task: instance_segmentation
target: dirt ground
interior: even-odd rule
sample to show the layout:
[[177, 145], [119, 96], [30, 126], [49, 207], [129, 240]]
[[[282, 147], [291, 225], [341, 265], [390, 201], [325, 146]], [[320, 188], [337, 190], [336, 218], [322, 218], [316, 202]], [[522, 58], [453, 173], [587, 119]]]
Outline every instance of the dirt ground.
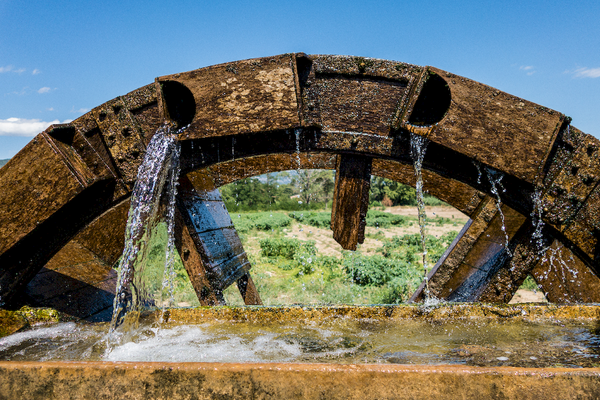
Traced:
[[[434, 206], [436, 207], [426, 207], [426, 212], [429, 223], [427, 224], [426, 232], [437, 237], [451, 231], [460, 231], [464, 225], [468, 221], [468, 217], [452, 207]], [[321, 229], [306, 225], [297, 224], [291, 229], [287, 230], [286, 236], [296, 238], [300, 240], [314, 240], [319, 254], [340, 257], [342, 249], [340, 245], [333, 239], [333, 232], [329, 229]], [[366, 237], [364, 243], [358, 248], [364, 253], [372, 253], [382, 246], [380, 240], [370, 237], [381, 232], [385, 238], [407, 234], [419, 233], [419, 227], [416, 221], [411, 226], [386, 228], [379, 229], [372, 227], [366, 227]], [[394, 207], [387, 207], [384, 211], [392, 214], [416, 217], [418, 212], [416, 207], [408, 206], [398, 206]], [[439, 226], [433, 222], [436, 217], [452, 219], [455, 223]]]
[[539, 303], [541, 302], [546, 303], [548, 302], [542, 292], [523, 289], [518, 289], [514, 296], [508, 304], [523, 303]]

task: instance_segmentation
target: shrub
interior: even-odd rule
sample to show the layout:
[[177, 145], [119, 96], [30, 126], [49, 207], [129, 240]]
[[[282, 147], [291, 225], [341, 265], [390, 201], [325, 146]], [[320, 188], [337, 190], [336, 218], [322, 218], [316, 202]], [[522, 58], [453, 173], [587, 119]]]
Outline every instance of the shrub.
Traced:
[[297, 257], [312, 255], [316, 254], [316, 249], [314, 241], [303, 242], [297, 239], [287, 238], [266, 238], [259, 241], [261, 249], [261, 255], [265, 257], [281, 257], [289, 260], [293, 260], [297, 261]]
[[319, 228], [329, 228], [331, 224], [331, 213], [327, 212], [294, 212], [287, 214], [292, 218], [303, 224], [304, 224]]
[[418, 270], [415, 265], [400, 259], [390, 259], [378, 255], [366, 256], [359, 253], [356, 253], [350, 256], [346, 256], [343, 261], [343, 267], [354, 283], [363, 286], [381, 286], [395, 279], [398, 284], [416, 279], [419, 274]]
[[387, 228], [391, 226], [403, 226], [407, 224], [410, 219], [409, 217], [387, 213], [382, 211], [372, 210], [368, 210], [366, 218], [366, 225], [370, 227], [376, 227]]
[[242, 233], [255, 229], [266, 231], [289, 226], [291, 223], [291, 219], [286, 215], [282, 213], [260, 212], [261, 213], [240, 214], [232, 216], [232, 220], [237, 231]]

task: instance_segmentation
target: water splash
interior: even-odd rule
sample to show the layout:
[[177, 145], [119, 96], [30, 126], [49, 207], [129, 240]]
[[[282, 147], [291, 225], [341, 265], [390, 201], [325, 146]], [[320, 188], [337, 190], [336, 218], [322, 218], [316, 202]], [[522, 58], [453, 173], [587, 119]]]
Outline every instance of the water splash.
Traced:
[[[179, 143], [171, 132], [171, 126], [164, 123], [157, 131], [149, 144], [143, 161], [138, 170], [138, 175], [133, 190], [125, 236], [125, 248], [118, 267], [119, 274], [110, 331], [111, 333], [128, 318], [128, 314], [132, 316], [128, 324], [137, 325], [136, 317], [143, 309], [156, 304], [148, 291], [148, 283], [144, 273], [144, 257], [148, 250], [147, 246], [148, 238], [158, 222], [161, 195], [166, 182], [170, 181], [171, 194], [168, 195], [169, 203], [174, 205], [175, 193], [179, 170]], [[173, 241], [169, 239], [168, 259], [167, 264], [172, 263], [173, 251]], [[173, 210], [169, 210], [169, 233], [173, 232]]]
[[421, 242], [422, 252], [422, 257], [424, 272], [424, 282], [425, 284], [424, 293], [426, 303], [430, 298], [430, 294], [428, 280], [428, 270], [426, 242], [426, 213], [425, 211], [422, 172], [422, 165], [426, 150], [429, 140], [425, 137], [411, 133], [410, 138], [411, 151], [416, 179], [416, 192]]
[[499, 189], [501, 189], [503, 193], [506, 191], [501, 182], [505, 175], [501, 172], [493, 170], [486, 168], [486, 173], [491, 186], [491, 191], [494, 195], [496, 199], [496, 207], [500, 216], [501, 220], [501, 230], [503, 231], [505, 238], [505, 249], [509, 257], [513, 255], [509, 247], [509, 237], [506, 228], [505, 217], [502, 211], [501, 207], [502, 203], [501, 201]]

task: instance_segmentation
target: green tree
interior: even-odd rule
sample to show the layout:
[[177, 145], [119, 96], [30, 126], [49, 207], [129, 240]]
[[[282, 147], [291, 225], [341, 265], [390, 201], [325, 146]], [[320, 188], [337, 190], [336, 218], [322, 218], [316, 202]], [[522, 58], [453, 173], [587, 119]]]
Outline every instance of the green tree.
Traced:
[[416, 205], [416, 193], [415, 189], [411, 187], [386, 178], [372, 176], [370, 194], [370, 202], [378, 201], [383, 202], [386, 198], [390, 200], [392, 204], [390, 205]]
[[303, 203], [308, 204], [312, 202], [319, 202], [324, 203], [328, 201], [332, 198], [334, 186], [334, 172], [327, 170], [306, 169], [297, 171], [295, 176], [292, 181], [292, 182], [296, 189], [300, 199]]

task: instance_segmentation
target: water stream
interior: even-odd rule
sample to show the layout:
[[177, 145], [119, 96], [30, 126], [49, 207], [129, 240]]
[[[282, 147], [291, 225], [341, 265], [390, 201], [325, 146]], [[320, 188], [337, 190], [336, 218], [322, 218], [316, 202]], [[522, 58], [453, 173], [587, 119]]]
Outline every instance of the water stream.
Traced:
[[491, 186], [491, 190], [496, 199], [496, 207], [498, 211], [499, 215], [501, 219], [501, 230], [503, 231], [505, 238], [505, 250], [510, 258], [512, 253], [509, 247], [510, 240], [506, 228], [505, 217], [502, 208], [502, 204], [499, 189], [500, 189], [504, 192], [506, 191], [501, 182], [505, 175], [501, 172], [486, 168], [487, 177], [489, 182]]
[[425, 284], [424, 292], [425, 304], [430, 300], [430, 294], [428, 280], [428, 261], [426, 243], [426, 214], [425, 210], [423, 186], [422, 169], [422, 165], [426, 150], [429, 141], [426, 137], [411, 133], [410, 139], [411, 151], [416, 179], [416, 192], [420, 233], [422, 252], [422, 259], [424, 271], [423, 279]]
[[[148, 250], [147, 244], [149, 237], [159, 221], [159, 212], [163, 190], [166, 184], [169, 190], [166, 199], [168, 203], [166, 214], [168, 230], [171, 237], [173, 232], [174, 207], [179, 170], [179, 158], [180, 150], [179, 143], [171, 132], [171, 128], [167, 123], [159, 128], [149, 144], [143, 161], [138, 170], [138, 174], [131, 198], [131, 202], [125, 236], [125, 248], [118, 267], [119, 273], [112, 320], [111, 325], [111, 332], [124, 323], [128, 315], [133, 316], [134, 320], [130, 321], [135, 326], [135, 315], [150, 306], [157, 306], [157, 297], [155, 293], [151, 293], [151, 284], [144, 273], [144, 259]], [[162, 287], [168, 291], [172, 287], [174, 242], [170, 236], [167, 246], [167, 254], [165, 274], [166, 282]], [[163, 295], [162, 290], [159, 296]]]

